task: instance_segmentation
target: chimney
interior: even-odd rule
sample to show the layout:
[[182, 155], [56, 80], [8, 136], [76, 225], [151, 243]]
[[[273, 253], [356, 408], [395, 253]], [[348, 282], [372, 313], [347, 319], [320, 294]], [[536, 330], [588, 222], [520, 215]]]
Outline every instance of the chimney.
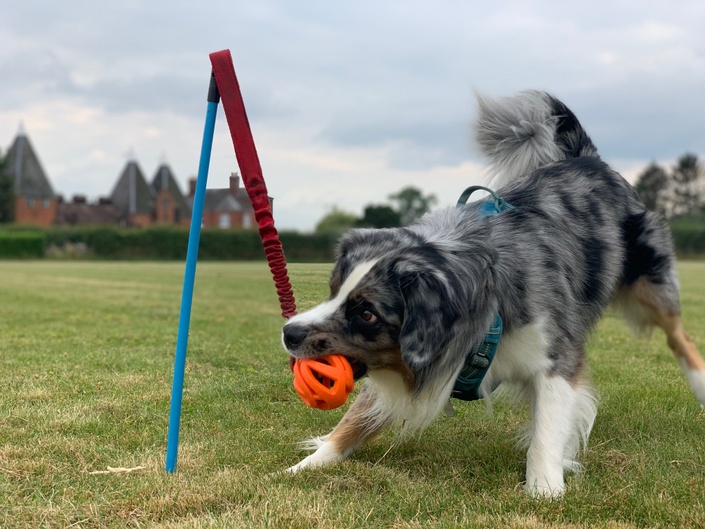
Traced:
[[87, 197], [84, 195], [79, 194], [75, 194], [73, 197], [73, 203], [76, 204], [86, 204], [87, 202]]
[[232, 172], [230, 177], [229, 180], [229, 188], [231, 195], [236, 196], [239, 189], [240, 176], [236, 173]]
[[190, 177], [188, 181], [189, 195], [187, 195], [191, 197], [195, 196], [196, 186], [197, 182], [197, 178], [195, 177]]

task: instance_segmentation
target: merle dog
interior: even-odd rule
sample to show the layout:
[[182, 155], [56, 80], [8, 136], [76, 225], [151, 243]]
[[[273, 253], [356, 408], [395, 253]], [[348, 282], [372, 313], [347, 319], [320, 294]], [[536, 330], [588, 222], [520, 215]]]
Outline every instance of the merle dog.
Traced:
[[311, 443], [317, 450], [290, 470], [342, 461], [358, 446], [392, 422], [400, 424], [403, 430], [418, 430], [428, 425], [446, 404], [470, 347], [482, 341], [497, 312], [504, 321], [504, 335], [494, 360], [479, 390], [486, 397], [501, 383], [518, 387], [530, 404], [532, 418], [527, 435], [526, 491], [533, 496], [562, 496], [564, 489], [564, 470], [576, 468], [575, 456], [589, 435], [596, 413], [596, 398], [586, 374], [585, 342], [608, 304], [614, 303], [637, 329], [661, 327], [698, 400], [705, 405], [705, 364], [681, 325], [679, 294], [671, 236], [663, 219], [647, 211], [632, 187], [603, 161], [574, 114], [563, 103], [546, 93], [529, 91], [512, 98], [495, 100], [480, 98], [476, 140], [489, 158], [499, 196], [515, 207], [491, 218], [478, 215], [478, 202], [429, 214], [412, 226], [396, 229], [350, 231], [340, 241], [330, 283], [330, 299], [313, 309], [293, 317], [283, 328], [285, 350], [295, 358], [311, 358], [333, 353], [345, 355], [358, 376], [368, 375], [362, 391], [332, 433]]

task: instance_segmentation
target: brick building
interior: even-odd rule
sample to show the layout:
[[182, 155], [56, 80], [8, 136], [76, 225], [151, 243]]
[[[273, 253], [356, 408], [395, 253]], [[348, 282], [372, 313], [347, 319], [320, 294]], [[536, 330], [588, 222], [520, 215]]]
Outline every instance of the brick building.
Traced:
[[17, 135], [7, 154], [7, 174], [14, 180], [15, 208], [15, 222], [21, 224], [29, 224], [47, 227], [52, 225], [57, 214], [57, 205], [58, 201], [50, 182], [28, 138], [21, 130]]
[[[240, 184], [240, 176], [235, 173], [231, 173], [228, 188], [212, 189], [207, 189], [204, 204], [204, 209], [202, 227], [215, 227], [223, 229], [237, 228], [248, 229], [256, 228], [252, 204], [246, 191]], [[193, 204], [197, 179], [193, 178], [189, 182], [189, 194], [187, 198], [189, 205]], [[270, 196], [270, 207], [273, 200]]]
[[122, 211], [114, 205], [110, 199], [104, 198], [99, 199], [96, 203], [89, 203], [84, 195], [74, 195], [72, 202], [65, 202], [60, 198], [58, 203], [57, 214], [53, 225], [60, 226], [93, 225], [124, 225], [125, 221], [124, 216]]
[[151, 185], [154, 195], [154, 214], [153, 221], [157, 224], [164, 224], [179, 225], [187, 227], [190, 225], [191, 207], [182, 193], [174, 176], [168, 165], [162, 164], [158, 169], [152, 181]]
[[[170, 168], [166, 163], [159, 166], [151, 182], [147, 183], [143, 172], [137, 161], [129, 160], [119, 175], [110, 196], [90, 204], [84, 195], [75, 195], [70, 203], [55, 195], [51, 184], [27, 136], [21, 130], [8, 151], [8, 175], [14, 180], [15, 202], [15, 222], [46, 227], [54, 225], [64, 226], [85, 225], [118, 225], [124, 227], [147, 227], [153, 225], [176, 225], [186, 227], [190, 226], [192, 205], [195, 191], [196, 178], [189, 180], [189, 195], [184, 197]], [[206, 189], [202, 226], [226, 229], [251, 229], [256, 228], [252, 204], [236, 173], [231, 173], [228, 188]]]
[[59, 201], [58, 213], [55, 225], [119, 225], [123, 227], [146, 227], [156, 224], [190, 226], [190, 208], [179, 188], [171, 169], [164, 163], [158, 168], [151, 184], [147, 184], [142, 170], [136, 161], [132, 160], [127, 163], [117, 179], [110, 197], [100, 199], [95, 203], [89, 203], [84, 195], [76, 195], [70, 203]]

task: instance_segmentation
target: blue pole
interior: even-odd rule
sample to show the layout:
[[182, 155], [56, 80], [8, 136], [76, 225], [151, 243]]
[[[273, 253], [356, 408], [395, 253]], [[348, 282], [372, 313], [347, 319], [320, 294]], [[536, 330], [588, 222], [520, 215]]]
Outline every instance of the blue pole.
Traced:
[[209, 87], [207, 112], [199, 164], [196, 187], [192, 209], [192, 213], [188, 244], [175, 358], [168, 435], [166, 461], [166, 471], [170, 473], [175, 472], [178, 454], [178, 446], [187, 346], [199, 243], [208, 173], [211, 155], [219, 95], [214, 75], [212, 73]]

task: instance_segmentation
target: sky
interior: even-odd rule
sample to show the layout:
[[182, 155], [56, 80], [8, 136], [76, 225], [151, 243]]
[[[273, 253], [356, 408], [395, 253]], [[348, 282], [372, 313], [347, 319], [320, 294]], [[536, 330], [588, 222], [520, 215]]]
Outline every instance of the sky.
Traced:
[[[109, 195], [128, 159], [136, 159], [149, 182], [161, 163], [168, 163], [185, 193], [188, 179], [197, 173], [205, 116], [211, 52], [230, 48], [270, 196], [274, 196], [274, 218], [278, 229], [308, 231], [333, 207], [361, 215], [365, 205], [388, 203], [388, 196], [410, 185], [437, 196], [439, 207], [453, 205], [465, 186], [486, 182], [484, 161], [473, 142], [472, 124], [476, 116], [475, 95], [508, 96], [526, 89], [546, 90], [565, 102], [576, 113], [606, 161], [631, 181], [653, 160], [668, 166], [686, 151], [705, 156], [705, 1], [595, 0], [591, 2], [542, 1], [400, 0], [233, 0], [213, 1], [69, 0], [65, 2], [25, 0], [0, 7], [0, 148], [5, 152], [21, 128], [29, 137], [57, 193], [69, 199], [79, 193], [92, 200]], [[227, 187], [230, 173], [239, 171], [222, 109], [217, 120], [208, 187]]]

